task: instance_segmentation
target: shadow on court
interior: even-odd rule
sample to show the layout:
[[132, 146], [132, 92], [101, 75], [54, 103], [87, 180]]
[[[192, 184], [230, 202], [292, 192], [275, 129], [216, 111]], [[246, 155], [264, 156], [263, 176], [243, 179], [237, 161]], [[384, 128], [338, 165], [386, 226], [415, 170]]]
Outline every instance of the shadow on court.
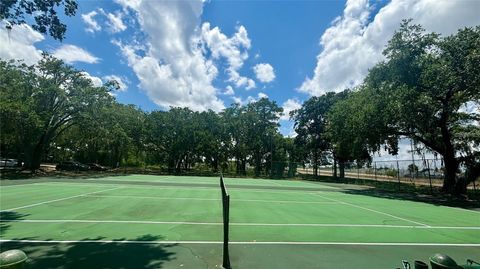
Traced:
[[14, 211], [1, 211], [0, 214], [0, 220], [2, 220], [0, 223], [0, 236], [3, 236], [6, 232], [11, 227], [10, 222], [4, 221], [7, 220], [12, 221], [12, 222], [16, 220], [21, 220], [31, 214], [21, 214]]
[[[163, 262], [175, 260], [175, 253], [170, 249], [177, 244], [143, 244], [113, 243], [89, 242], [67, 243], [36, 243], [8, 242], [2, 244], [1, 250], [5, 251], [9, 249], [22, 249], [29, 257], [25, 268], [34, 269], [45, 269], [49, 268], [53, 269], [94, 268], [102, 269], [111, 268], [134, 269], [143, 268], [147, 269], [154, 268], [162, 268]], [[162, 240], [162, 236], [144, 235], [130, 240], [135, 241], [153, 241]], [[81, 241], [100, 240], [105, 238], [99, 237], [97, 238], [86, 238]], [[20, 240], [36, 240], [33, 238], [23, 238]], [[125, 239], [116, 239], [120, 241]]]
[[413, 192], [386, 191], [381, 189], [373, 188], [368, 189], [347, 189], [342, 192], [354, 195], [362, 195], [380, 198], [392, 199], [397, 200], [407, 200], [411, 201], [427, 203], [435, 205], [444, 206], [456, 207], [473, 210], [480, 211], [480, 202], [475, 200], [461, 199], [447, 195], [432, 195]]

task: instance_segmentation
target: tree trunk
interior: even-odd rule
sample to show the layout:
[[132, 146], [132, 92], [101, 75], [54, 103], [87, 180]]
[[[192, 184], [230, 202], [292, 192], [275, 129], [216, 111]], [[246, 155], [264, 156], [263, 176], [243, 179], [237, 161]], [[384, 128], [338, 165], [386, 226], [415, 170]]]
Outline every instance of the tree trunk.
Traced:
[[241, 163], [241, 171], [242, 175], [246, 175], [246, 159], [244, 158], [242, 158]]
[[339, 168], [340, 176], [339, 174], [340, 179], [344, 179], [345, 177], [345, 162], [343, 160], [339, 160]]
[[213, 158], [213, 170], [214, 172], [218, 172], [218, 160], [217, 158]]
[[169, 158], [168, 163], [168, 171], [169, 173], [173, 173], [175, 170], [175, 160], [173, 158]]
[[261, 161], [260, 154], [259, 152], [255, 152], [255, 158], [254, 156], [255, 162], [255, 176], [258, 177], [260, 176], [261, 168]]
[[316, 149], [315, 148], [313, 162], [314, 176], [317, 177], [318, 177], [318, 153]]
[[237, 176], [239, 173], [240, 175], [241, 169], [241, 165], [240, 167], [241, 163], [240, 160], [237, 156], [235, 159], [236, 171]]
[[[36, 144], [36, 146], [32, 149], [30, 148], [26, 150], [26, 152], [30, 152], [26, 154], [26, 158], [25, 167], [26, 169], [30, 169], [32, 173], [35, 173], [40, 167], [43, 151], [44, 153], [44, 146], [42, 142], [40, 142]], [[42, 140], [40, 141], [43, 141], [43, 137]]]
[[337, 179], [337, 162], [336, 158], [334, 158], [333, 169], [333, 175], [334, 179]]
[[[454, 194], [460, 194], [462, 191], [463, 187], [461, 186], [457, 186], [457, 184], [463, 184], [462, 180], [458, 180], [458, 182], [457, 183], [456, 173], [458, 169], [459, 164], [457, 160], [452, 153], [450, 156], [443, 155], [445, 167], [444, 176], [443, 191], [447, 193]], [[463, 193], [467, 192], [466, 191], [466, 185], [465, 187], [464, 186], [465, 190]]]

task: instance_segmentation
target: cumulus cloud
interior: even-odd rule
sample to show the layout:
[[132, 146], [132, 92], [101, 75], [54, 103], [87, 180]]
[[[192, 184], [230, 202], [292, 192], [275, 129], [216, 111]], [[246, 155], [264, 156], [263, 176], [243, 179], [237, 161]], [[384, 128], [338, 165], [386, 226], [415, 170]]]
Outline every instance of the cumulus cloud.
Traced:
[[275, 75], [273, 67], [270, 64], [266, 63], [261, 63], [254, 66], [253, 69], [258, 80], [264, 83], [268, 83], [273, 81], [275, 79]]
[[91, 80], [94, 87], [99, 87], [103, 85], [102, 79], [101, 79], [98, 77], [90, 75], [88, 72], [84, 71], [80, 73], [86, 78]]
[[299, 91], [318, 96], [328, 91], [334, 91], [338, 92], [357, 85], [361, 83], [370, 68], [383, 59], [382, 51], [394, 32], [399, 26], [402, 19], [412, 18], [414, 23], [419, 23], [428, 31], [434, 31], [446, 35], [455, 33], [459, 28], [480, 25], [480, 17], [477, 12], [480, 8], [480, 1], [419, 0], [417, 1], [393, 0], [379, 10], [375, 16], [371, 19], [372, 5], [368, 0], [348, 0], [342, 16], [334, 20], [331, 27], [326, 30], [320, 39], [321, 51], [317, 58], [317, 64], [312, 78], [307, 78], [299, 88]]
[[96, 57], [87, 51], [77, 46], [69, 44], [65, 44], [53, 51], [53, 55], [57, 58], [61, 59], [66, 62], [70, 64], [74, 62], [97, 63], [100, 59]]
[[[112, 33], [116, 33], [121, 32], [127, 29], [127, 26], [124, 24], [123, 19], [124, 14], [120, 11], [116, 11], [113, 13], [109, 12], [105, 12], [102, 8], [97, 8], [97, 9], [85, 14], [81, 15], [82, 19], [87, 26], [85, 31], [92, 33], [102, 30], [101, 23], [106, 25], [108, 30]], [[93, 17], [99, 14], [101, 15], [100, 23]]]
[[268, 95], [264, 93], [260, 92], [259, 94], [258, 92], [258, 99], [264, 98], [268, 98]]
[[290, 116], [289, 115], [291, 111], [298, 109], [300, 109], [302, 105], [298, 100], [299, 99], [288, 99], [288, 100], [284, 102], [282, 106], [283, 108], [283, 114], [280, 118], [280, 120], [282, 120], [286, 121], [290, 120]]
[[240, 75], [239, 70], [243, 65], [244, 61], [249, 58], [247, 50], [251, 47], [251, 41], [248, 36], [248, 32], [244, 26], [237, 27], [237, 31], [233, 36], [229, 38], [224, 34], [221, 31], [218, 27], [211, 28], [210, 23], [204, 22], [201, 28], [201, 36], [205, 49], [209, 49], [214, 60], [222, 58], [226, 60], [228, 64], [227, 72], [229, 76], [228, 81], [233, 82], [237, 88], [244, 87], [248, 90], [256, 87], [255, 82], [251, 79]]
[[34, 44], [43, 40], [45, 38], [40, 33], [34, 30], [29, 26], [25, 24], [19, 25], [13, 25], [12, 29], [9, 33], [6, 29], [4, 23], [0, 23], [0, 58], [6, 60], [14, 59], [17, 60], [23, 60], [27, 64], [34, 64], [39, 61], [42, 57], [42, 51], [35, 48]]
[[228, 85], [223, 93], [225, 95], [234, 95], [235, 93], [232, 87], [233, 86]]
[[122, 22], [123, 13], [119, 12], [114, 13], [105, 13], [106, 17], [107, 15], [109, 28], [111, 32], [116, 33], [121, 32], [127, 29], [127, 26]]
[[108, 75], [102, 77], [105, 82], [114, 80], [118, 83], [119, 87], [119, 91], [126, 91], [128, 87], [127, 83], [127, 79], [125, 78], [121, 78], [120, 76], [114, 75]]
[[260, 92], [261, 93], [258, 93], [256, 97], [252, 96], [248, 96], [247, 98], [243, 99], [240, 97], [236, 96], [232, 96], [231, 98], [233, 101], [233, 102], [241, 105], [245, 105], [250, 103], [255, 102], [262, 98], [268, 98], [268, 95], [264, 93]]
[[116, 42], [122, 53], [140, 81], [140, 86], [146, 93], [151, 100], [161, 107], [167, 109], [172, 106], [188, 107], [200, 111], [210, 109], [218, 111], [224, 108], [223, 102], [216, 95], [217, 89], [211, 85], [218, 72], [216, 67], [211, 60], [205, 58], [199, 45], [199, 38], [196, 30], [200, 22], [200, 18], [203, 8], [203, 1], [137, 1], [133, 3], [128, 3], [124, 1], [118, 1], [126, 8], [133, 9], [138, 18], [139, 23], [143, 31], [148, 36], [145, 45], [145, 50], [141, 50], [135, 45]]
[[84, 30], [91, 33], [93, 33], [101, 30], [101, 26], [98, 23], [94, 18], [98, 13], [94, 10], [90, 12], [85, 14], [83, 14], [81, 15], [82, 19], [87, 26], [88, 27]]

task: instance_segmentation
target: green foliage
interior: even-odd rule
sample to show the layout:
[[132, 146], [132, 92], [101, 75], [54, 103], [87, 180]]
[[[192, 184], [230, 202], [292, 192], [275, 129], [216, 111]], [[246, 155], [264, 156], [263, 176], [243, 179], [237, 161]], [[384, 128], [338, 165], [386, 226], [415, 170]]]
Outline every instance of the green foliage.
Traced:
[[413, 174], [418, 173], [419, 169], [417, 165], [413, 164], [409, 164], [408, 166], [408, 170], [410, 174]]
[[327, 133], [327, 127], [329, 123], [329, 120], [327, 116], [329, 112], [336, 103], [346, 98], [350, 94], [349, 90], [339, 93], [330, 92], [319, 97], [312, 97], [304, 103], [300, 109], [291, 112], [290, 116], [295, 120], [295, 131], [298, 134], [295, 139], [295, 144], [303, 151], [303, 159], [313, 164], [314, 170], [314, 174], [317, 175], [319, 166], [322, 158], [332, 153], [335, 149], [331, 137]]
[[[338, 105], [332, 114], [332, 137], [351, 137], [350, 147], [343, 147], [357, 154], [365, 149], [374, 151], [385, 145], [394, 154], [397, 150], [398, 137], [408, 136], [416, 143], [421, 142], [429, 149], [441, 155], [445, 161], [446, 175], [444, 190], [451, 192], [464, 192], [466, 184], [455, 176], [460, 163], [478, 150], [479, 140], [479, 126], [474, 123], [478, 118], [477, 114], [463, 112], [461, 108], [467, 104], [478, 103], [480, 99], [480, 52], [480, 27], [460, 29], [457, 34], [447, 37], [442, 37], [434, 33], [426, 33], [420, 25], [411, 25], [409, 21], [404, 21], [389, 43], [385, 51], [386, 60], [372, 68], [359, 91], [346, 101]], [[346, 140], [345, 145], [350, 141]]]
[[67, 26], [61, 22], [58, 15], [58, 11], [62, 5], [65, 16], [74, 16], [78, 7], [77, 1], [73, 0], [9, 0], [2, 0], [0, 3], [0, 20], [6, 20], [11, 25], [27, 23], [32, 24], [32, 28], [43, 34], [48, 33], [55, 39], [62, 40], [64, 39]]
[[32, 169], [38, 169], [41, 159], [48, 151], [52, 142], [61, 134], [85, 118], [89, 113], [93, 113], [95, 109], [111, 102], [112, 98], [108, 93], [111, 89], [104, 87], [94, 87], [91, 81], [80, 72], [65, 64], [61, 61], [45, 54], [42, 60], [35, 66], [30, 66], [20, 63], [0, 61], [0, 95], [2, 126], [1, 130], [2, 148], [8, 151], [22, 152], [27, 166]]

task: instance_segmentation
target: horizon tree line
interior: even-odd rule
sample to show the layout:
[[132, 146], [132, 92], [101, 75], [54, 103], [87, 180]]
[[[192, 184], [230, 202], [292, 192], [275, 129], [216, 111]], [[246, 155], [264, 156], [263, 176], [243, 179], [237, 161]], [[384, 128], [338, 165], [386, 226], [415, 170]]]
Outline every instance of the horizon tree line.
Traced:
[[[290, 113], [297, 136], [292, 138], [282, 136], [279, 131], [279, 119], [284, 110], [272, 100], [264, 98], [244, 105], [234, 104], [217, 113], [211, 110], [199, 112], [186, 108], [173, 107], [167, 111], [158, 110], [146, 112], [133, 105], [119, 104], [111, 94], [120, 86], [112, 80], [97, 88], [82, 72], [47, 54], [37, 64], [30, 66], [18, 61], [0, 61], [0, 128], [2, 157], [15, 156], [23, 160], [26, 169], [37, 170], [43, 160], [58, 161], [72, 159], [112, 166], [119, 164], [136, 166], [149, 165], [160, 165], [173, 174], [203, 165], [214, 171], [225, 170], [232, 166], [237, 174], [246, 174], [248, 165], [253, 167], [254, 175], [274, 175], [292, 163], [312, 164], [315, 176], [323, 160], [328, 156], [333, 157], [334, 177], [344, 178], [345, 163], [354, 161], [359, 165], [371, 162], [371, 154], [383, 148], [393, 154], [398, 154], [398, 140], [405, 137], [412, 139], [415, 144], [443, 157], [445, 165], [444, 191], [453, 194], [465, 193], [467, 185], [480, 176], [480, 116], [478, 112], [480, 97], [480, 26], [461, 29], [455, 34], [445, 37], [429, 32], [405, 19], [384, 50], [385, 59], [371, 68], [362, 84], [339, 93], [329, 92], [321, 96], [314, 96], [304, 102], [301, 108]], [[477, 113], [465, 110], [465, 106], [477, 106]], [[460, 164], [467, 168], [462, 177], [458, 172]]]

